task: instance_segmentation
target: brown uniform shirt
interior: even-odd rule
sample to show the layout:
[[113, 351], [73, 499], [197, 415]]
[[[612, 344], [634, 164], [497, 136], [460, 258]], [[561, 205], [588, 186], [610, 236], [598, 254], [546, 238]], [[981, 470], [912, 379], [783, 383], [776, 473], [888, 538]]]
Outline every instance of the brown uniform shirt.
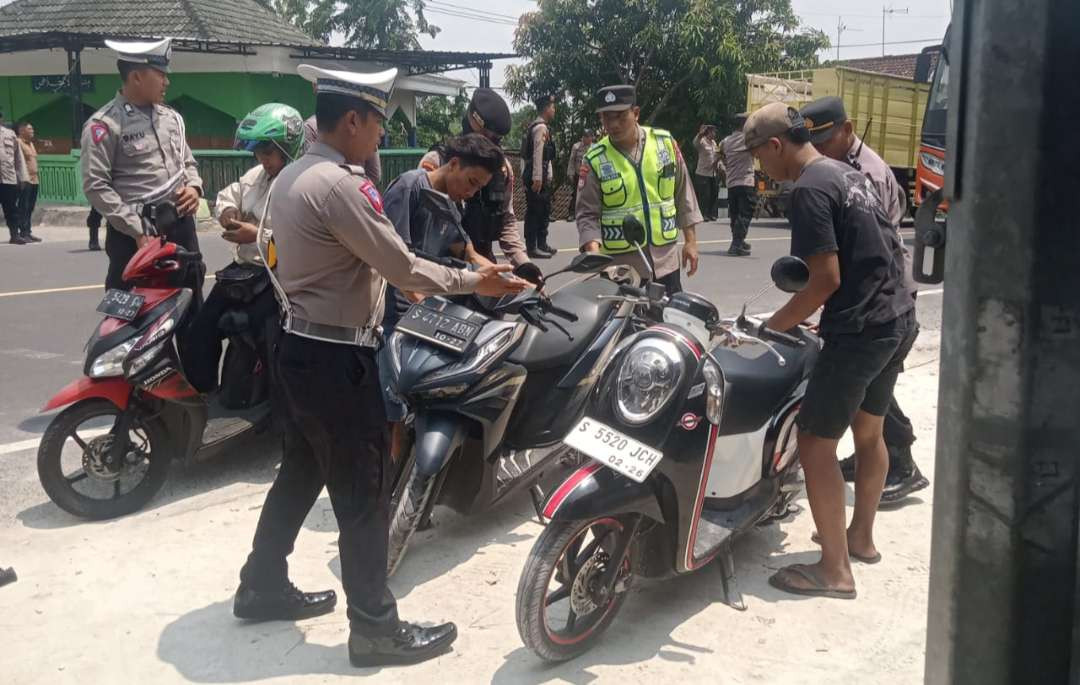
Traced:
[[[375, 153], [370, 159], [364, 161], [362, 165], [367, 178], [377, 185], [382, 177], [380, 154], [377, 149]], [[302, 149], [301, 156], [314, 143], [318, 140], [318, 133], [316, 116], [312, 115], [304, 122], [304, 143]]]
[[[500, 248], [512, 265], [517, 266], [530, 261], [526, 251], [526, 247], [517, 225], [517, 221], [513, 206], [514, 184], [515, 175], [511, 164], [507, 160], [504, 164], [504, 171], [507, 181], [505, 199], [503, 205], [504, 224], [498, 240]], [[427, 171], [433, 171], [441, 166], [441, 158], [437, 150], [431, 150], [422, 157], [418, 167]]]
[[696, 169], [695, 173], [700, 176], [709, 177], [714, 177], [716, 172], [717, 160], [717, 143], [703, 134], [700, 134], [694, 137], [694, 144], [698, 156]]
[[740, 130], [733, 133], [721, 141], [719, 150], [725, 171], [726, 179], [726, 187], [752, 187], [756, 186], [754, 170], [754, 159], [745, 144], [742, 131]]
[[340, 152], [321, 142], [314, 143], [305, 155], [278, 174], [269, 209], [274, 219], [274, 237], [278, 258], [275, 274], [287, 298], [293, 316], [319, 324], [362, 328], [376, 325], [383, 319], [384, 278], [397, 288], [426, 294], [471, 293], [482, 279], [478, 273], [447, 268], [416, 257], [409, 251], [383, 212], [381, 197], [360, 166], [348, 165]]
[[[601, 241], [601, 227], [600, 220], [602, 210], [600, 184], [594, 170], [588, 165], [583, 165], [584, 172], [579, 181], [576, 215], [580, 246], [592, 241]], [[676, 169], [676, 220], [680, 229], [694, 226], [703, 220], [685, 161], [676, 141], [675, 145], [678, 161]], [[648, 246], [654, 261], [656, 277], [660, 278], [680, 268], [680, 253], [677, 242], [662, 246]], [[645, 279], [648, 274], [648, 268], [635, 250], [635, 252], [613, 255], [616, 264], [629, 264]], [[641, 160], [646, 139], [643, 129], [638, 127], [638, 142], [633, 151], [625, 151], [633, 162], [637, 163]]]
[[29, 175], [21, 146], [17, 134], [10, 128], [0, 125], [0, 184], [11, 185], [27, 182]]
[[89, 202], [108, 222], [111, 227], [134, 238], [142, 235], [142, 222], [139, 214], [142, 203], [172, 200], [179, 189], [188, 185], [202, 191], [202, 181], [198, 174], [196, 161], [186, 140], [184, 121], [180, 114], [168, 106], [159, 104], [144, 109], [133, 105], [119, 92], [115, 98], [95, 113], [84, 125], [81, 142], [81, 168], [84, 194]]
[[[536, 124], [532, 129], [532, 139], [533, 145], [532, 160], [532, 179], [524, 179], [529, 183], [543, 180], [544, 172], [543, 155], [545, 146], [550, 136], [548, 124], [540, 117], [539, 117], [531, 123]], [[550, 180], [554, 178], [552, 162], [551, 164], [550, 160], [546, 166], [546, 177]]]

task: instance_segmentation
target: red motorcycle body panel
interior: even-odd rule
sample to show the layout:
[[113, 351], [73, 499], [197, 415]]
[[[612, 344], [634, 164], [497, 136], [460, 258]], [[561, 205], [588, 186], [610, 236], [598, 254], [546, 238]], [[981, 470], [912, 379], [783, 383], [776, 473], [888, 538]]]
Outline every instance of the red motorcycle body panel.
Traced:
[[133, 387], [122, 377], [99, 379], [93, 379], [83, 376], [63, 388], [43, 407], [42, 411], [47, 411], [86, 399], [93, 398], [102, 398], [110, 401], [121, 410], [126, 410]]

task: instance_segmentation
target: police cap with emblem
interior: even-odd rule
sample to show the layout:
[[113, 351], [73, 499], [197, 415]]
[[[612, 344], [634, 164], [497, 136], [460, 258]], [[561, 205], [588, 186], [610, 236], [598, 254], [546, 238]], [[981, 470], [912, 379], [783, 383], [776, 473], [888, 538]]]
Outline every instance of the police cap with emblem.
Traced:
[[368, 73], [325, 69], [307, 64], [300, 64], [297, 69], [298, 75], [315, 84], [316, 95], [330, 93], [353, 97], [369, 105], [385, 118], [387, 114], [387, 109], [398, 70], [394, 68], [380, 72]]
[[630, 85], [617, 85], [601, 88], [597, 94], [598, 106], [596, 110], [597, 113], [607, 112], [624, 111], [630, 109], [636, 105], [636, 90], [634, 86]]
[[848, 119], [842, 98], [834, 96], [827, 96], [814, 101], [804, 106], [800, 112], [804, 119], [807, 129], [810, 133], [812, 143], [820, 144], [829, 140], [836, 131], [840, 129]]
[[171, 56], [171, 44], [172, 38], [166, 38], [156, 41], [129, 41], [105, 40], [105, 45], [117, 53], [118, 61], [147, 65], [165, 73], [169, 73], [169, 64]]
[[[505, 136], [510, 132], [512, 125], [511, 113], [504, 99], [491, 89], [482, 87], [475, 90], [466, 113], [466, 119], [498, 136]], [[468, 133], [467, 127], [464, 132]]]

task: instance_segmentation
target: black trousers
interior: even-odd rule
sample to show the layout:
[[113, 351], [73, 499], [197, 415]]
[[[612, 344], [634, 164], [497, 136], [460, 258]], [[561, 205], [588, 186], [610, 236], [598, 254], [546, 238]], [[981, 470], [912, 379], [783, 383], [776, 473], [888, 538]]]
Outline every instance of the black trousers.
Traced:
[[694, 173], [694, 183], [697, 196], [704, 218], [708, 220], [715, 220], [717, 216], [718, 180], [715, 176], [704, 176]]
[[[268, 286], [249, 303], [242, 305], [229, 298], [216, 283], [185, 332], [181, 342], [183, 365], [188, 380], [199, 392], [208, 393], [214, 391], [219, 385], [219, 373], [224, 335], [217, 325], [226, 310], [242, 307], [247, 314], [250, 326], [257, 340], [263, 340], [269, 322], [279, 320], [279, 309], [272, 287]], [[266, 350], [261, 350], [263, 362], [270, 358]]]
[[18, 206], [19, 190], [17, 184], [0, 184], [0, 209], [2, 209], [6, 223], [8, 227], [11, 239], [20, 235], [20, 216], [18, 210]]
[[751, 186], [736, 186], [728, 188], [728, 208], [733, 244], [742, 244], [746, 239], [754, 212], [757, 200], [756, 190]]
[[[109, 260], [105, 284], [105, 289], [130, 289], [131, 285], [125, 282], [122, 275], [125, 267], [137, 250], [136, 242], [134, 238], [115, 229], [110, 224], [106, 231], [105, 250]], [[167, 240], [178, 244], [186, 250], [197, 252], [199, 248], [194, 217], [188, 216], [178, 220], [165, 234]], [[193, 269], [185, 279], [184, 286], [193, 289], [197, 303], [202, 300], [202, 287], [205, 274], [203, 269]]]
[[524, 222], [524, 232], [527, 249], [532, 250], [539, 246], [546, 246], [548, 242], [548, 227], [550, 222], [551, 200], [551, 184], [546, 182], [539, 193], [533, 190], [530, 181], [526, 180], [526, 210]]
[[398, 626], [396, 603], [387, 586], [387, 559], [391, 465], [389, 461], [388, 432], [374, 350], [312, 340], [286, 333], [282, 338], [276, 359], [286, 413], [283, 463], [262, 509], [253, 542], [253, 549], [240, 573], [241, 583], [258, 590], [274, 590], [288, 581], [287, 560], [304, 519], [326, 486], [339, 529], [338, 551], [351, 628], [367, 635], [391, 634]]
[[19, 193], [17, 210], [20, 218], [20, 227], [21, 235], [25, 237], [31, 235], [32, 214], [35, 208], [38, 195], [39, 184], [27, 183]]
[[101, 214], [95, 209], [91, 207], [86, 219], [86, 223], [89, 234], [89, 242], [95, 244], [99, 243], [99, 231], [103, 218]]

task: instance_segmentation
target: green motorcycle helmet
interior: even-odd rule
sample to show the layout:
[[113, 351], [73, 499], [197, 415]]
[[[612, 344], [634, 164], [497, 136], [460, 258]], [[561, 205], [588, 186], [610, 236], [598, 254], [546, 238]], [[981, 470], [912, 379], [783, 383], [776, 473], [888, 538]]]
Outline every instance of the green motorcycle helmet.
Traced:
[[288, 161], [294, 161], [299, 155], [304, 141], [303, 119], [297, 110], [290, 106], [279, 103], [269, 103], [256, 108], [243, 119], [237, 129], [234, 144], [234, 149], [254, 152], [260, 145], [271, 143], [277, 146], [283, 153]]

